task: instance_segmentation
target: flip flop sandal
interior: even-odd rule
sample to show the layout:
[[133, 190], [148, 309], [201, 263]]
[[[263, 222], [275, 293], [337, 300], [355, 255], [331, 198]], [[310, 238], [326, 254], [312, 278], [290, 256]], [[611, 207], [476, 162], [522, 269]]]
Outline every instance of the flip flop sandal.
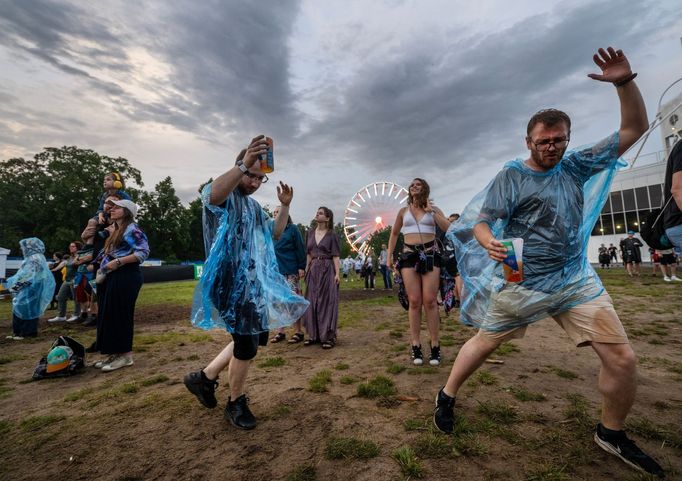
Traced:
[[318, 343], [318, 341], [316, 340], [307, 339], [303, 342], [304, 346], [309, 346]]
[[270, 343], [278, 343], [285, 340], [286, 339], [286, 335], [283, 333], [279, 333], [270, 340]]
[[329, 341], [327, 342], [323, 342], [322, 344], [322, 348], [328, 350], [328, 349], [332, 349], [334, 346], [335, 345], [333, 341]]
[[288, 344], [294, 344], [299, 343], [304, 341], [304, 334], [300, 332], [297, 332], [289, 339]]

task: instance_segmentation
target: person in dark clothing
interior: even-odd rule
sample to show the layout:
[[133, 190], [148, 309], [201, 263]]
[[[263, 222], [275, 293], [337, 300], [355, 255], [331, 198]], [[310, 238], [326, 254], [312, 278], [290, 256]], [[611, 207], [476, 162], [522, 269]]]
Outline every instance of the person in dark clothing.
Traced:
[[628, 237], [622, 241], [623, 249], [623, 259], [629, 276], [633, 278], [633, 275], [640, 276], [641, 253], [640, 248], [644, 245], [639, 239], [634, 237], [635, 231], [628, 231]]
[[602, 268], [609, 268], [610, 266], [610, 262], [611, 256], [608, 250], [608, 248], [606, 248], [604, 244], [601, 244], [601, 245], [598, 250], [598, 257], [601, 269]]
[[608, 249], [610, 256], [611, 259], [614, 263], [617, 262], [617, 251], [618, 249], [611, 243]]
[[674, 246], [682, 249], [682, 141], [678, 140], [674, 146], [669, 156], [666, 170], [664, 186], [664, 201], [667, 205], [664, 211], [664, 224], [666, 235]]

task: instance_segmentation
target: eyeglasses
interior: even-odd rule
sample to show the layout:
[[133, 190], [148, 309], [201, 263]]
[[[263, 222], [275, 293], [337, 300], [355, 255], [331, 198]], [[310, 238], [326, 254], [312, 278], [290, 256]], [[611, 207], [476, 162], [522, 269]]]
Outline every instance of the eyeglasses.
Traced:
[[554, 146], [555, 150], [564, 149], [568, 144], [570, 139], [568, 138], [549, 140], [551, 139], [544, 139], [536, 142], [529, 138], [529, 140], [535, 147], [539, 151], [548, 151], [550, 146]]
[[244, 173], [246, 174], [245, 175], [250, 178], [258, 181], [261, 183], [265, 183], [269, 180], [267, 176], [268, 175], [260, 175], [254, 174], [248, 171]]

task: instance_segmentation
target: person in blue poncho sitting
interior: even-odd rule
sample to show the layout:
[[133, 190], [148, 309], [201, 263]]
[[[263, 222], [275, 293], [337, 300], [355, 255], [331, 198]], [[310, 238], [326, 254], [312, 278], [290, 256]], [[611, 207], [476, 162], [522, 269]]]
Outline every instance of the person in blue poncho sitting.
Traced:
[[214, 360], [201, 370], [187, 374], [184, 379], [187, 389], [194, 394], [205, 407], [214, 408], [217, 404], [215, 393], [219, 373], [227, 367], [230, 393], [224, 415], [234, 426], [243, 429], [253, 429], [257, 422], [249, 408], [244, 389], [250, 362], [256, 355], [258, 348], [267, 344], [269, 331], [293, 324], [307, 309], [308, 301], [293, 292], [278, 268], [273, 239], [278, 239], [287, 225], [290, 203], [293, 197], [293, 189], [281, 181], [276, 193], [281, 204], [274, 222], [251, 196], [268, 180], [258, 161], [260, 156], [266, 154], [268, 146], [263, 135], [253, 138], [248, 148], [240, 153], [234, 166], [202, 190], [202, 200], [204, 211], [204, 238], [207, 257], [201, 278], [196, 290], [192, 312], [192, 324], [204, 329], [224, 328], [231, 333], [233, 339]]
[[[638, 469], [658, 475], [664, 474], [662, 468], [631, 441], [623, 431], [625, 419], [634, 402], [636, 387], [636, 358], [612, 302], [587, 258], [587, 241], [605, 200], [620, 157], [648, 128], [646, 109], [628, 61], [622, 52], [609, 47], [593, 57], [603, 73], [588, 75], [593, 79], [614, 84], [620, 101], [621, 123], [619, 131], [595, 145], [568, 151], [571, 129], [570, 118], [562, 111], [551, 109], [537, 112], [528, 123], [526, 141], [530, 157], [509, 162], [484, 191], [477, 195], [467, 207], [458, 223], [453, 224], [447, 235], [455, 243], [459, 270], [465, 281], [461, 317], [464, 323], [479, 328], [478, 333], [463, 345], [457, 356], [446, 384], [437, 394], [434, 424], [443, 432], [453, 432], [455, 397], [460, 387], [502, 342], [523, 336], [528, 324], [550, 316], [562, 327], [577, 346], [591, 346], [600, 358], [599, 388], [603, 398], [601, 421], [596, 427], [595, 440], [600, 447]], [[522, 263], [524, 276], [516, 282], [504, 281], [502, 265], [508, 255], [502, 239], [523, 239]]]
[[7, 280], [7, 288], [13, 296], [13, 334], [7, 336], [8, 339], [21, 340], [26, 337], [37, 337], [39, 318], [44, 312], [53, 297], [55, 286], [55, 280], [49, 268], [44, 254], [45, 250], [44, 244], [40, 239], [33, 237], [20, 240], [20, 246], [24, 259], [17, 273]]

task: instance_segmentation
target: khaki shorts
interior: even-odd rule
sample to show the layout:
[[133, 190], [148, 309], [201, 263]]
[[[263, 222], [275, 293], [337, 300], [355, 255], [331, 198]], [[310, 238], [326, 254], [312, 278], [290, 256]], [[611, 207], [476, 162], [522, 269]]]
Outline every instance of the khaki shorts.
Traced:
[[[605, 292], [598, 297], [588, 302], [580, 304], [570, 309], [552, 317], [564, 330], [575, 344], [579, 347], [588, 345], [592, 342], [619, 344], [629, 343], [625, 330], [614, 308], [610, 296]], [[524, 337], [527, 326], [522, 326], [506, 331], [493, 331], [479, 330], [477, 335], [481, 335], [499, 342], [503, 342]]]

